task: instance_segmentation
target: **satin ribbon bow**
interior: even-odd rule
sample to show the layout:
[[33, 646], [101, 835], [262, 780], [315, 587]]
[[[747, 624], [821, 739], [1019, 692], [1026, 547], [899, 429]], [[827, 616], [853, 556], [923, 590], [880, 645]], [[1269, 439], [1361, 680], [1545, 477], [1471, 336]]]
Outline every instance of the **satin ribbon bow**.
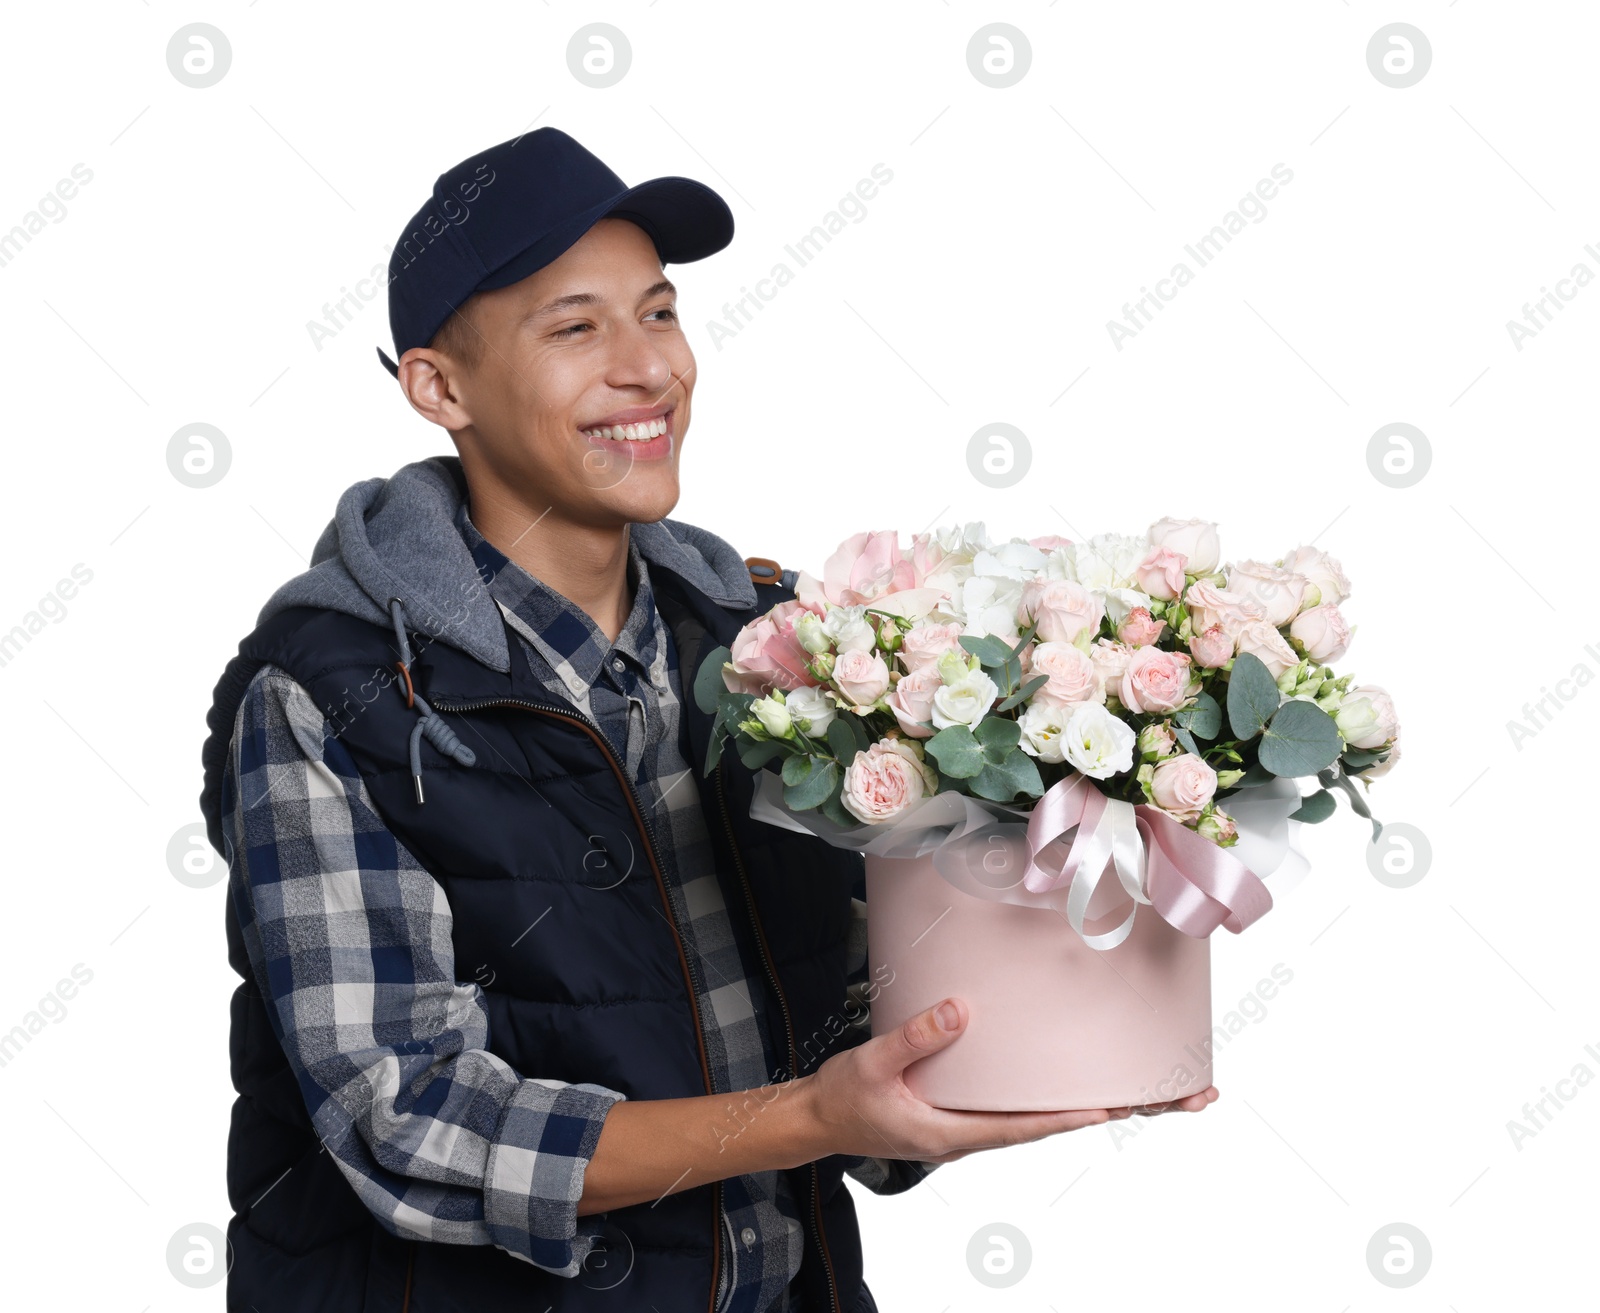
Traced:
[[[1176, 929], [1197, 938], [1207, 937], [1220, 925], [1237, 934], [1271, 909], [1272, 900], [1263, 881], [1233, 855], [1153, 806], [1106, 797], [1083, 775], [1073, 775], [1050, 787], [1035, 804], [1027, 828], [1028, 867], [1022, 883], [1028, 891], [1043, 895], [1068, 882], [1067, 919], [1088, 946], [1102, 950], [1117, 946], [1130, 935], [1139, 904], [1147, 904]], [[1092, 935], [1084, 931], [1086, 910], [1108, 867], [1134, 901], [1123, 921], [1111, 931]], [[1056, 870], [1040, 860], [1040, 854], [1073, 828], [1077, 832]]]

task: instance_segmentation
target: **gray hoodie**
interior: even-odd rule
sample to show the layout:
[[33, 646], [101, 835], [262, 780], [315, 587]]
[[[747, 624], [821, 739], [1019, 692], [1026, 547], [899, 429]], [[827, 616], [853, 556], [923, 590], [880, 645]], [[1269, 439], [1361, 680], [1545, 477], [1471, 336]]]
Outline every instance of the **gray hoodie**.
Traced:
[[[501, 673], [510, 669], [510, 655], [503, 618], [483, 585], [472, 556], [455, 525], [456, 512], [466, 497], [466, 483], [459, 456], [439, 455], [404, 466], [389, 478], [372, 478], [352, 485], [340, 496], [335, 515], [316, 543], [310, 568], [287, 581], [270, 596], [258, 618], [258, 624], [285, 608], [301, 604], [333, 609], [383, 626], [395, 623], [426, 632]], [[713, 533], [684, 522], [667, 519], [630, 525], [630, 535], [647, 561], [676, 571], [714, 602], [734, 611], [751, 608], [758, 600], [745, 562], [731, 545]], [[405, 611], [398, 623], [390, 599], [398, 599]]]

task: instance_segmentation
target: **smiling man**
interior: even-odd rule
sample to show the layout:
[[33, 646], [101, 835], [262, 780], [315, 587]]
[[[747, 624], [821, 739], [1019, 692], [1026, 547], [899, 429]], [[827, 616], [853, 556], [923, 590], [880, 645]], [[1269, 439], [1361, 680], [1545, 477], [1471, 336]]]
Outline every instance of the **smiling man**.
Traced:
[[449, 433], [456, 450], [348, 488], [306, 571], [276, 590], [216, 684], [201, 805], [212, 842], [228, 861], [234, 1103], [228, 1161], [231, 1310], [734, 1312], [873, 1310], [846, 1174], [885, 1195], [968, 1153], [1108, 1120], [1109, 1112], [990, 1114], [932, 1109], [905, 1088], [904, 1067], [960, 1037], [966, 1006], [943, 999], [894, 1032], [869, 1039], [861, 856], [749, 818], [752, 782], [733, 758], [702, 782], [711, 724], [687, 692], [700, 660], [793, 590], [794, 576], [668, 515], [676, 502], [696, 369], [663, 264], [703, 259], [732, 240], [732, 214], [710, 188], [680, 177], [630, 187], [568, 135], [547, 127], [474, 156], [442, 175], [391, 259], [392, 370], [411, 408]]

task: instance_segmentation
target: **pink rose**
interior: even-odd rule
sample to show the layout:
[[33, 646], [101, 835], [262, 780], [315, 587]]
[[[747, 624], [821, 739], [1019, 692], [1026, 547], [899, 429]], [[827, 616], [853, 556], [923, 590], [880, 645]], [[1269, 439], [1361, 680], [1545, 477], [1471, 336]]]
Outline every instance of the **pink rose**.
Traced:
[[1194, 679], [1189, 655], [1151, 647], [1138, 647], [1130, 656], [1118, 687], [1118, 696], [1124, 707], [1133, 712], [1163, 712], [1177, 709], [1189, 698]]
[[1351, 630], [1336, 605], [1331, 603], [1311, 607], [1295, 616], [1289, 627], [1289, 636], [1303, 646], [1306, 656], [1315, 662], [1325, 663], [1337, 660], [1346, 652], [1351, 638]]
[[1186, 752], [1160, 763], [1155, 768], [1151, 782], [1151, 792], [1155, 805], [1178, 820], [1186, 823], [1198, 819], [1200, 812], [1215, 794], [1218, 780], [1215, 770], [1199, 756]]
[[1033, 538], [1028, 540], [1029, 545], [1041, 551], [1050, 552], [1072, 544], [1072, 540], [1057, 534], [1050, 534]]
[[1205, 630], [1195, 633], [1190, 644], [1190, 650], [1196, 664], [1204, 668], [1213, 669], [1223, 667], [1234, 655], [1234, 641], [1219, 624], [1215, 624]]
[[1239, 628], [1248, 621], [1264, 619], [1262, 607], [1248, 597], [1219, 587], [1207, 579], [1200, 579], [1188, 588], [1183, 600], [1190, 614], [1193, 632], [1200, 632], [1218, 624], [1231, 639], [1236, 639]]
[[1388, 755], [1383, 761], [1356, 773], [1362, 777], [1369, 780], [1379, 778], [1387, 774], [1399, 760], [1401, 751], [1399, 731], [1397, 727], [1394, 738], [1388, 750]]
[[1156, 642], [1166, 627], [1165, 622], [1154, 618], [1147, 607], [1137, 606], [1132, 608], [1116, 632], [1119, 640], [1135, 647], [1151, 645]]
[[1267, 623], [1279, 628], [1285, 625], [1300, 611], [1307, 592], [1308, 582], [1304, 575], [1248, 559], [1231, 567], [1227, 573], [1227, 587], [1229, 591], [1243, 595], [1259, 606]]
[[1235, 637], [1236, 652], [1253, 654], [1264, 663], [1274, 679], [1299, 663], [1300, 659], [1275, 627], [1263, 620], [1251, 620], [1241, 627]]
[[909, 672], [923, 666], [935, 664], [946, 651], [955, 651], [965, 659], [967, 654], [958, 641], [965, 630], [960, 622], [944, 623], [923, 622], [914, 626], [904, 634], [898, 654]]
[[839, 654], [832, 671], [832, 681], [848, 702], [859, 707], [871, 706], [888, 690], [890, 682], [888, 667], [878, 652], [855, 649]]
[[1038, 622], [1037, 639], [1048, 642], [1071, 642], [1086, 628], [1094, 636], [1104, 615], [1104, 599], [1075, 581], [1036, 578], [1023, 585], [1020, 608], [1023, 624]]
[[1059, 707], [1066, 707], [1088, 702], [1104, 703], [1104, 690], [1095, 663], [1090, 656], [1071, 643], [1053, 641], [1035, 645], [1028, 676], [1047, 675], [1049, 681], [1032, 696], [1035, 701], [1043, 701]]
[[797, 600], [789, 600], [776, 606], [764, 616], [743, 627], [730, 647], [731, 670], [725, 666], [723, 672], [724, 684], [729, 690], [763, 696], [778, 687], [786, 691], [803, 686], [816, 686], [819, 682], [805, 669], [812, 657], [795, 636], [795, 622], [810, 610]]
[[925, 795], [925, 780], [922, 772], [908, 756], [880, 741], [864, 751], [858, 752], [845, 771], [840, 800], [845, 809], [864, 823], [884, 823], [895, 819], [919, 802]]
[[1166, 547], [1154, 547], [1136, 572], [1135, 580], [1139, 589], [1152, 598], [1165, 601], [1174, 600], [1183, 593], [1187, 560], [1185, 556]]
[[1378, 748], [1398, 736], [1400, 728], [1396, 710], [1390, 694], [1379, 685], [1359, 685], [1349, 689], [1343, 698], [1347, 702], [1365, 697], [1371, 704], [1374, 726], [1368, 734], [1360, 736], [1361, 741], [1350, 740], [1353, 746], [1366, 749]]
[[932, 737], [937, 730], [923, 727], [919, 722], [932, 720], [933, 695], [943, 684], [937, 665], [925, 664], [900, 678], [887, 698], [887, 703], [905, 734], [922, 739]]

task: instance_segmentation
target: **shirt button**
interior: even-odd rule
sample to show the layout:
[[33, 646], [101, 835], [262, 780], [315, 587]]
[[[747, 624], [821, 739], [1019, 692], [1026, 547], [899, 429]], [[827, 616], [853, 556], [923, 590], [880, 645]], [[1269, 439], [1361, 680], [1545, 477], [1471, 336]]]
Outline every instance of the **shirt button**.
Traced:
[[623, 659], [619, 657], [613, 659], [612, 665], [614, 670], [620, 672], [625, 669], [625, 663]]
[[754, 1245], [756, 1238], [756, 1233], [754, 1229], [750, 1227], [745, 1227], [741, 1233], [741, 1238], [747, 1249]]

